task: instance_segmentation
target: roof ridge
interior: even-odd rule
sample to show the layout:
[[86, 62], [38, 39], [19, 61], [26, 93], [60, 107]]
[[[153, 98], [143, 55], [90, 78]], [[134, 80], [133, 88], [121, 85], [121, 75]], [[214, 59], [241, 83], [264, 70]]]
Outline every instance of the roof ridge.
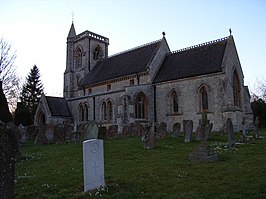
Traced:
[[163, 39], [159, 39], [145, 44], [143, 44], [139, 46], [128, 49], [114, 54], [109, 56], [108, 58], [114, 57], [125, 53], [130, 52], [137, 49], [148, 46], [152, 44], [154, 44], [162, 40]]
[[189, 50], [197, 48], [204, 46], [205, 46], [216, 43], [227, 40], [227, 38], [228, 40], [230, 36], [226, 36], [228, 37], [225, 37], [218, 39], [206, 42], [199, 44], [184, 48], [177, 50], [171, 52], [170, 54], [173, 54]]

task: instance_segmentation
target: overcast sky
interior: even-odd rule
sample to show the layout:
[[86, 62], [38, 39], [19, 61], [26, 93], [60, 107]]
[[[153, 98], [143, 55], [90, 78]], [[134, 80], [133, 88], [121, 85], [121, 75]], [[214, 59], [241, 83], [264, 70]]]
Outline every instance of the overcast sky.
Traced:
[[266, 78], [266, 49], [266, 0], [260, 0], [185, 0], [181, 1], [175, 0], [83, 0], [0, 0], [0, 38], [2, 37], [11, 44], [13, 49], [17, 51], [17, 58], [15, 64], [18, 70], [18, 74], [23, 82], [35, 63], [41, 72], [41, 78], [47, 95], [62, 96], [63, 92], [63, 76], [66, 60], [66, 40], [72, 21], [72, 12], [74, 12], [74, 23], [77, 34], [88, 30], [109, 38], [109, 55], [117, 53], [162, 38], [162, 32], [166, 32], [166, 38], [172, 51], [213, 40], [228, 36], [231, 27], [245, 78], [245, 84], [253, 91], [256, 80]]

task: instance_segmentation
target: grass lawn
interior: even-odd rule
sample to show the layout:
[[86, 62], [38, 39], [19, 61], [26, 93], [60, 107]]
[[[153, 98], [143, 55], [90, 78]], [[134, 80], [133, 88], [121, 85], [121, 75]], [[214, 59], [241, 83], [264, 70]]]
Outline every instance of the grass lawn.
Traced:
[[240, 145], [236, 145], [235, 149], [228, 149], [224, 146], [227, 140], [227, 136], [221, 136], [215, 135], [209, 143], [219, 153], [219, 161], [212, 163], [193, 163], [188, 160], [188, 156], [199, 144], [199, 142], [183, 143], [183, 137], [175, 138], [168, 137], [162, 140], [156, 141], [156, 148], [148, 150], [143, 148], [143, 144], [139, 138], [135, 138], [108, 140], [104, 140], [105, 175], [106, 187], [86, 193], [83, 192], [83, 175], [82, 144], [66, 143], [68, 144], [36, 145], [29, 143], [25, 144], [22, 148], [23, 159], [16, 166], [16, 181], [15, 190], [16, 198], [119, 198], [125, 199], [134, 198], [209, 198], [266, 198], [266, 139], [262, 139], [254, 140], [248, 144]]

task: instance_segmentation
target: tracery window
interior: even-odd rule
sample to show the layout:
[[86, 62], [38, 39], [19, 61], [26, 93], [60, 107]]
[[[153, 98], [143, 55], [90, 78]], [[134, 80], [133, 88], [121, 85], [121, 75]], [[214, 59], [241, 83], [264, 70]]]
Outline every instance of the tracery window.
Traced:
[[84, 111], [83, 106], [81, 103], [79, 106], [79, 119], [80, 123], [82, 121], [84, 121]]
[[171, 112], [174, 113], [178, 113], [179, 109], [178, 102], [178, 96], [176, 91], [175, 90], [171, 92], [170, 100]]
[[82, 53], [83, 55], [82, 50], [80, 47], [76, 49], [75, 56], [75, 65], [76, 69], [83, 67], [82, 66]]
[[109, 100], [107, 103], [107, 119], [108, 121], [112, 121], [113, 117], [113, 109], [112, 102]]
[[241, 89], [240, 84], [239, 77], [236, 70], [235, 69], [233, 76], [233, 92], [234, 104], [235, 106], [240, 108], [241, 106]]
[[93, 54], [93, 59], [96, 60], [97, 60], [103, 56], [103, 52], [100, 46], [97, 46], [94, 51]]
[[136, 98], [135, 101], [135, 117], [139, 119], [147, 119], [147, 101], [146, 97], [143, 93], [139, 93]]
[[205, 86], [202, 86], [200, 89], [200, 110], [203, 111], [208, 111], [208, 95], [207, 90]]
[[106, 103], [104, 100], [102, 103], [102, 108], [101, 106], [102, 112], [102, 120], [105, 121], [107, 120], [107, 110]]

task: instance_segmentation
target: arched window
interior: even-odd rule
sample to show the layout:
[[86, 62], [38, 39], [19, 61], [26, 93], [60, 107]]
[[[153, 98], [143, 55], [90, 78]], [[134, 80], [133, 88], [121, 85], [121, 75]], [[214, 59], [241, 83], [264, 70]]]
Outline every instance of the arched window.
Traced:
[[88, 121], [88, 106], [86, 103], [84, 106], [84, 117], [85, 121]]
[[107, 120], [107, 110], [106, 103], [107, 102], [103, 101], [101, 109], [102, 109], [102, 120], [105, 121]]
[[112, 103], [110, 100], [107, 102], [107, 119], [108, 121], [112, 121], [113, 117], [113, 112], [112, 108], [113, 110]]
[[94, 51], [93, 54], [93, 58], [94, 60], [98, 60], [99, 58], [103, 57], [103, 52], [100, 46], [97, 46]]
[[83, 106], [81, 103], [79, 106], [79, 121], [84, 121], [84, 111]]
[[203, 111], [208, 111], [208, 95], [207, 90], [205, 86], [202, 86], [200, 89], [200, 93], [199, 91], [200, 97], [199, 95], [200, 99], [200, 110]]
[[170, 97], [170, 101], [171, 111], [173, 113], [178, 113], [179, 109], [178, 102], [178, 96], [176, 91], [174, 89], [171, 93]]
[[139, 93], [136, 98], [135, 101], [135, 117], [139, 119], [147, 119], [147, 102], [146, 97], [143, 93]]
[[75, 66], [76, 70], [77, 68], [81, 68], [82, 66], [82, 49], [79, 47], [78, 47], [75, 52]]
[[234, 104], [235, 106], [240, 108], [241, 106], [241, 89], [240, 84], [239, 77], [236, 70], [235, 69], [233, 76], [233, 92]]

